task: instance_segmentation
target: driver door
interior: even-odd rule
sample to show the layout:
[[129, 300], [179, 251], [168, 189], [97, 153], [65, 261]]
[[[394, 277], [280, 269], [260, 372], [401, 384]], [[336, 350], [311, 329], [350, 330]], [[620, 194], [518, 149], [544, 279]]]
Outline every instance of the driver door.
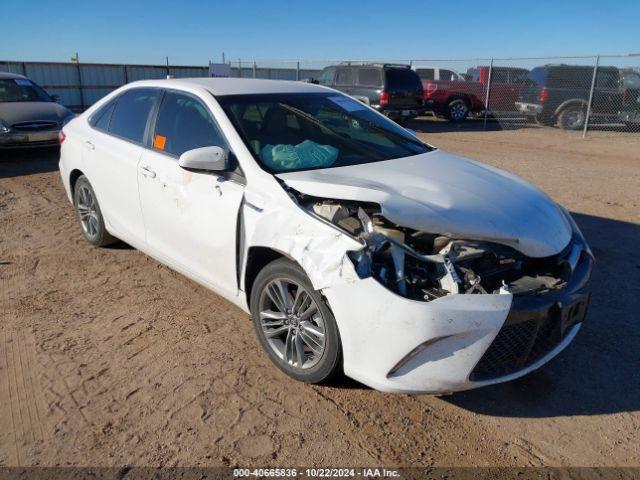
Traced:
[[185, 93], [166, 90], [161, 101], [152, 138], [152, 149], [145, 150], [139, 163], [138, 174], [140, 198], [145, 227], [146, 242], [153, 255], [163, 260], [174, 268], [221, 293], [237, 295], [236, 256], [236, 227], [244, 186], [213, 172], [186, 171], [178, 165], [178, 157], [186, 151], [205, 146], [219, 146], [228, 150], [227, 143], [208, 109], [198, 98]]

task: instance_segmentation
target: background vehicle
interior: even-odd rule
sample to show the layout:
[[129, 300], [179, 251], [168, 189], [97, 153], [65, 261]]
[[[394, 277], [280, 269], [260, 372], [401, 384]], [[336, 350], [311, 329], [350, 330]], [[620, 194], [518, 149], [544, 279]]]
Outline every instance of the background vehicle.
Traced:
[[[577, 130], [584, 128], [594, 69], [592, 66], [577, 66], [561, 64], [538, 66], [531, 71], [521, 89], [516, 106], [520, 112], [529, 117], [534, 118], [541, 124], [552, 125], [558, 123], [562, 129]], [[613, 118], [621, 108], [623, 96], [619, 71], [616, 67], [598, 67], [591, 111], [592, 118]]]
[[425, 66], [415, 67], [414, 65], [413, 70], [417, 73], [421, 80], [429, 80], [458, 81], [464, 81], [465, 79], [462, 75], [450, 69], [445, 68], [436, 66]]
[[621, 110], [618, 114], [618, 119], [623, 122], [628, 126], [636, 125], [640, 124], [640, 72], [630, 69], [624, 69], [626, 70], [621, 70], [623, 94]]
[[[468, 69], [463, 79], [449, 80], [422, 80], [424, 91], [425, 105], [438, 115], [444, 115], [451, 121], [457, 122], [465, 120], [470, 113], [479, 113], [485, 109], [487, 86], [489, 79], [490, 66], [479, 66]], [[512, 111], [519, 92], [519, 87], [525, 79], [528, 70], [520, 68], [508, 67], [491, 67], [491, 91], [489, 99], [489, 111]]]
[[407, 65], [383, 64], [364, 64], [362, 65], [345, 65], [331, 66], [323, 69], [318, 79], [319, 84], [331, 87], [341, 91], [367, 104], [402, 125], [406, 125], [407, 121], [423, 113], [423, 88], [419, 76]]
[[16, 74], [0, 72], [0, 147], [20, 147], [57, 146], [58, 133], [64, 124], [74, 116], [73, 112], [59, 104], [40, 87], [26, 77]]

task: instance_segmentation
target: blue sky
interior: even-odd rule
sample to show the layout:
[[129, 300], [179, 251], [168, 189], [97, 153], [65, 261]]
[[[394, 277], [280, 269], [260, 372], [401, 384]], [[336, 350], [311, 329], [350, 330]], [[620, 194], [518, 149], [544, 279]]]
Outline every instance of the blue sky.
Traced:
[[209, 59], [218, 60], [224, 50], [227, 59], [357, 59], [392, 59], [619, 53], [640, 52], [640, 0], [630, 0], [606, 2], [591, 0], [465, 1], [443, 0], [349, 1], [345, 0], [291, 1], [286, 0], [214, 2], [187, 0], [71, 1], [59, 2], [32, 0], [4, 2], [1, 11], [2, 39], [0, 43], [0, 60], [37, 60], [66, 61], [77, 50], [83, 62], [161, 63], [168, 54], [171, 64], [206, 64]]

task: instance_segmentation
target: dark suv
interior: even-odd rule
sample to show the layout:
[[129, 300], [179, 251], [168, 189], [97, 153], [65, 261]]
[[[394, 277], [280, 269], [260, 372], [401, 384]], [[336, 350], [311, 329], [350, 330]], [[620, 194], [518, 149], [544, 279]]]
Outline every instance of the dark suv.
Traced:
[[[582, 129], [585, 122], [593, 75], [594, 66], [546, 65], [534, 68], [521, 88], [516, 108], [526, 116], [533, 117], [540, 123], [550, 125], [559, 124], [561, 128], [575, 130]], [[619, 70], [614, 67], [598, 67], [590, 116], [604, 119], [615, 118], [622, 104], [622, 91]]]
[[319, 84], [331, 87], [341, 91], [369, 105], [395, 121], [401, 125], [406, 125], [408, 120], [422, 114], [424, 109], [423, 102], [423, 88], [419, 76], [407, 65], [377, 64], [351, 65], [347, 64], [327, 67], [323, 69], [318, 79]]

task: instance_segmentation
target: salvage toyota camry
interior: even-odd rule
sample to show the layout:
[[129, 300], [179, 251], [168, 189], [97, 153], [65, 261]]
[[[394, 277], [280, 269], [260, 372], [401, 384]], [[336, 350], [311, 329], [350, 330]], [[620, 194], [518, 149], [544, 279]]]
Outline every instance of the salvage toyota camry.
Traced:
[[221, 295], [251, 314], [259, 342], [274, 364], [296, 380], [319, 383], [339, 371], [371, 387], [385, 391], [445, 393], [510, 380], [538, 368], [563, 350], [574, 338], [584, 320], [589, 299], [588, 285], [594, 260], [591, 251], [569, 213], [532, 185], [506, 172], [438, 150], [360, 102], [326, 87], [296, 82], [216, 78], [134, 82], [114, 92], [65, 126], [61, 134], [60, 174], [86, 240], [99, 247], [119, 238]]

